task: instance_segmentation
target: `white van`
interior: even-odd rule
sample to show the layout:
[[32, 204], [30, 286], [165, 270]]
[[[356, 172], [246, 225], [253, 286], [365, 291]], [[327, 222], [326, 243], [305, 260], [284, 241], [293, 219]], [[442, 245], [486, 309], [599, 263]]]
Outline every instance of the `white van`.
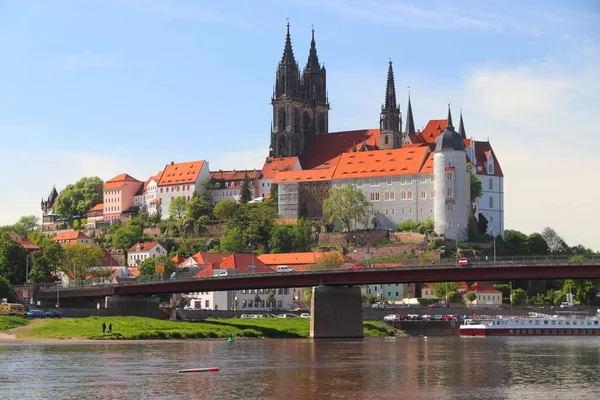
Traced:
[[215, 277], [224, 277], [228, 276], [228, 272], [226, 271], [215, 271], [214, 274]]
[[286, 265], [282, 266], [278, 266], [277, 268], [277, 272], [294, 272], [294, 270], [288, 266], [284, 266]]

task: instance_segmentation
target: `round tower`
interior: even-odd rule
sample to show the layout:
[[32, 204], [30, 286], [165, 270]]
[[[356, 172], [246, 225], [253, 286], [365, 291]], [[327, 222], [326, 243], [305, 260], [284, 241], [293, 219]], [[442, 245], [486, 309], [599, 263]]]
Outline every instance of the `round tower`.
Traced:
[[467, 162], [464, 144], [459, 134], [454, 129], [449, 108], [447, 126], [437, 139], [434, 154], [435, 195], [434, 200], [434, 221], [436, 234], [445, 235], [448, 239], [468, 240], [468, 221], [470, 202], [470, 173], [467, 169]]

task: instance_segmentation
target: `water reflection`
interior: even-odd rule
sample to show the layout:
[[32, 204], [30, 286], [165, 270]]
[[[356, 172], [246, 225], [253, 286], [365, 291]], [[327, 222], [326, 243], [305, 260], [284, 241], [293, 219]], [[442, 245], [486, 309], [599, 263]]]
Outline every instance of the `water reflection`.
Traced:
[[[595, 398], [595, 370], [600, 362], [600, 341], [596, 338], [500, 338], [468, 339], [438, 338], [394, 338], [334, 341], [288, 340], [239, 340], [231, 344], [224, 341], [139, 342], [133, 343], [15, 344], [0, 345], [0, 383], [3, 398], [52, 399], [107, 399], [130, 398], [169, 399], [273, 399], [400, 398], [460, 399], [470, 398], [504, 399], [573, 398]], [[176, 374], [178, 369], [217, 365], [222, 370], [217, 373]]]

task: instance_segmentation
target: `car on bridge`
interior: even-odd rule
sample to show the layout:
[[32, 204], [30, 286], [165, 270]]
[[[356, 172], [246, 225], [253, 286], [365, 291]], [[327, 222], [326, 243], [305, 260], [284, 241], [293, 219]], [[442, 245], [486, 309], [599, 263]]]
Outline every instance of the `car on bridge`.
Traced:
[[45, 313], [45, 318], [62, 318], [63, 316], [63, 314], [57, 310], [50, 310], [46, 312]]
[[383, 302], [377, 302], [372, 305], [372, 308], [377, 309], [383, 309], [387, 308], [387, 303]]
[[25, 318], [45, 318], [45, 312], [42, 310], [31, 310], [25, 313]]
[[360, 264], [354, 264], [356, 265], [351, 265], [345, 268], [349, 270], [360, 269], [364, 269], [365, 267], [364, 265]]

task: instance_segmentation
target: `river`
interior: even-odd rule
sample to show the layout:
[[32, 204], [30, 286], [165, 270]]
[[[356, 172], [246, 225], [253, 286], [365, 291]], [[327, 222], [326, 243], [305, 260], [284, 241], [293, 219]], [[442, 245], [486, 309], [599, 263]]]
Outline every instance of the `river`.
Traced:
[[[0, 344], [0, 399], [287, 399], [542, 399], [598, 399], [600, 390], [597, 371], [600, 361], [600, 340], [596, 338], [504, 338], [415, 337], [355, 340], [270, 340], [202, 341], [38, 343], [14, 343]], [[220, 372], [177, 374], [179, 369], [218, 366]]]

